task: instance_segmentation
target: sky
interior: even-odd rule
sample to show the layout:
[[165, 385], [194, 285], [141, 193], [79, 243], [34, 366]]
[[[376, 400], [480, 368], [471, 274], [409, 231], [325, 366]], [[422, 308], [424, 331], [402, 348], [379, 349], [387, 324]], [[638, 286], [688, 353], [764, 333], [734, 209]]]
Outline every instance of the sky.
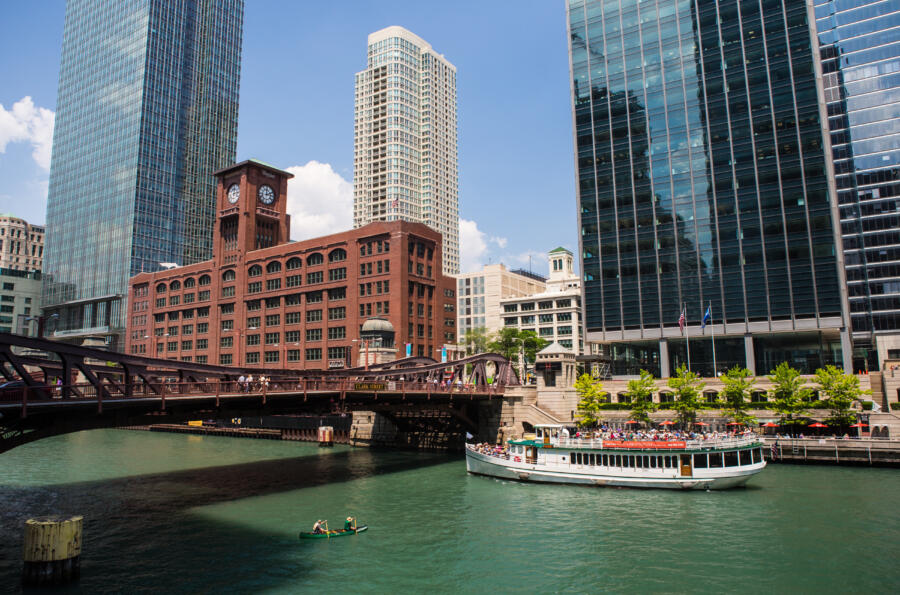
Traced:
[[[237, 161], [255, 157], [295, 174], [289, 188], [289, 210], [292, 216], [292, 239], [298, 240], [348, 229], [352, 224], [354, 74], [365, 68], [367, 34], [391, 25], [401, 25], [423, 38], [457, 67], [459, 151], [460, 235], [463, 272], [478, 270], [482, 264], [502, 262], [511, 268], [530, 267], [536, 272], [547, 272], [546, 252], [560, 245], [577, 252], [575, 180], [564, 1], [560, 0], [468, 0], [413, 2], [396, 0], [327, 2], [286, 0], [247, 0], [244, 17]], [[17, 1], [0, 0], [0, 210], [39, 224], [44, 223], [65, 7], [64, 0]]]

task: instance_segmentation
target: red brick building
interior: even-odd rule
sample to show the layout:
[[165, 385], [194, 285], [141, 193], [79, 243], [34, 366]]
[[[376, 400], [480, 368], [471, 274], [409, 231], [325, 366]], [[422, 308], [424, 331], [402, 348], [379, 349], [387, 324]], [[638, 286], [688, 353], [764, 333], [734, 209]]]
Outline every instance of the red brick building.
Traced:
[[406, 222], [377, 222], [346, 232], [298, 242], [289, 241], [289, 216], [286, 211], [288, 173], [251, 159], [218, 172], [217, 213], [212, 260], [154, 273], [141, 273], [131, 279], [129, 289], [130, 310], [126, 347], [128, 353], [211, 364], [320, 369], [356, 366], [359, 359], [359, 330], [370, 317], [383, 317], [393, 324], [398, 357], [405, 357], [408, 343], [412, 354], [439, 359], [442, 346], [455, 342], [455, 281], [442, 273], [441, 235], [422, 224]]

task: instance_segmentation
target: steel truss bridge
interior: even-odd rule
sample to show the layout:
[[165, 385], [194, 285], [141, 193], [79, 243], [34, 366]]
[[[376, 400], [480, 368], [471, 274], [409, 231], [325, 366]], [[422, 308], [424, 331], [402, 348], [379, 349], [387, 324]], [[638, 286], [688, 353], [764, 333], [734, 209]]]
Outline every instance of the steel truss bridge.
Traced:
[[[130, 355], [0, 332], [0, 374], [4, 381], [22, 381], [19, 387], [0, 391], [0, 452], [43, 438], [87, 429], [180, 422], [201, 416], [222, 418], [258, 415], [349, 412], [360, 410], [382, 413], [403, 432], [436, 432], [435, 419], [454, 432], [478, 430], [478, 404], [502, 397], [505, 387], [519, 384], [509, 360], [497, 354], [479, 354], [443, 364], [421, 356], [363, 367], [323, 371], [209, 365]], [[237, 380], [240, 376], [267, 377], [269, 382], [242, 386]]]

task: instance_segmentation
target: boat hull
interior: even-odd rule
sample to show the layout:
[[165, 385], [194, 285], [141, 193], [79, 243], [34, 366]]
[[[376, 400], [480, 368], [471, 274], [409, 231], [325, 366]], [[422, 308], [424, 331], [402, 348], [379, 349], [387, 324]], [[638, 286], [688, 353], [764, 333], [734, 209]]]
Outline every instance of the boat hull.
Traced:
[[355, 535], [368, 529], [367, 525], [363, 525], [355, 530], [343, 531], [330, 531], [327, 533], [321, 533], [303, 532], [299, 533], [299, 539], [327, 539]]
[[679, 476], [678, 471], [672, 470], [653, 469], [643, 474], [616, 472], [605, 473], [535, 464], [489, 456], [467, 449], [466, 453], [467, 471], [473, 474], [525, 482], [566, 484], [602, 487], [654, 488], [671, 489], [718, 490], [744, 486], [750, 478], [765, 467], [765, 462], [726, 471], [698, 469], [690, 476]]

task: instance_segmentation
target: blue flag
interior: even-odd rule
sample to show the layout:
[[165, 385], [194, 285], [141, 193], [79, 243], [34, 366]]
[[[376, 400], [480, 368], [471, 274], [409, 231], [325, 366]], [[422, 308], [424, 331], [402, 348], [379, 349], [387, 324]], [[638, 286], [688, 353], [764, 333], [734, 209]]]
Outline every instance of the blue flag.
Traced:
[[707, 309], [703, 317], [701, 324], [701, 329], [705, 328], [708, 322], [711, 322], [711, 304]]

